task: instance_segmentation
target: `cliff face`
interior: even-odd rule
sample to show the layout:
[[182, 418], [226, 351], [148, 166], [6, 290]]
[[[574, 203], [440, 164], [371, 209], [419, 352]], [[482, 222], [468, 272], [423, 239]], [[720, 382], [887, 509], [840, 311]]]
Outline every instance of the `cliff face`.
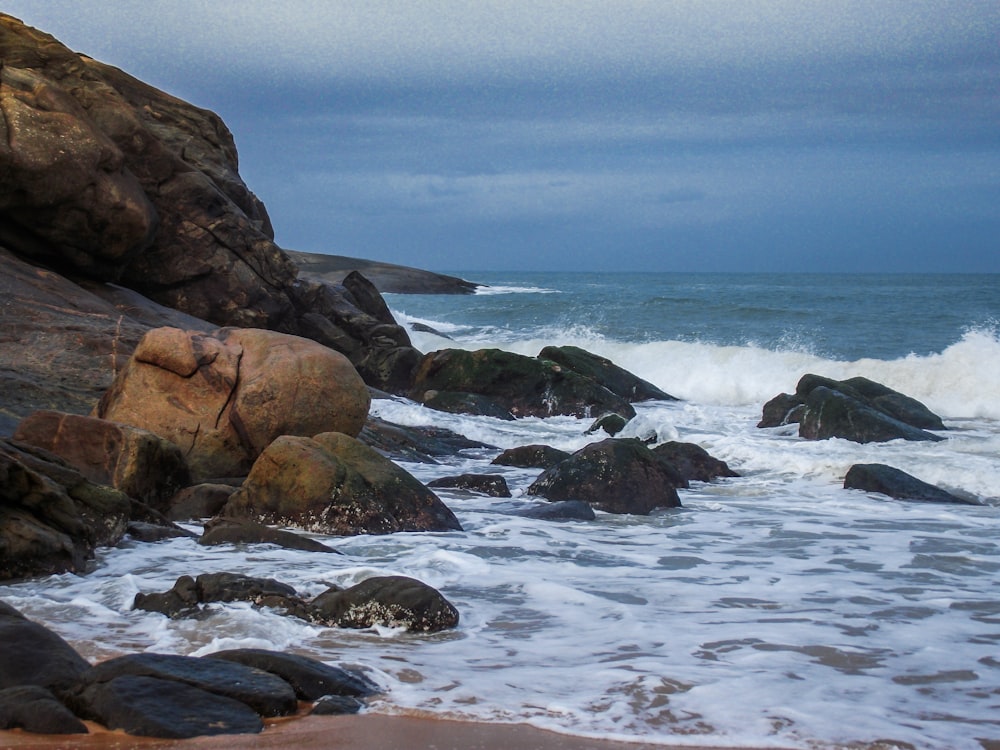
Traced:
[[[317, 279], [298, 279], [295, 265], [275, 242], [266, 209], [240, 178], [234, 138], [218, 116], [168, 95], [112, 67], [71, 51], [52, 37], [0, 13], [0, 249], [0, 264], [8, 268], [17, 260], [47, 272], [34, 274], [31, 289], [9, 282], [1, 313], [9, 324], [31, 309], [33, 323], [5, 336], [0, 375], [24, 374], [25, 350], [43, 339], [56, 350], [83, 350], [66, 331], [79, 323], [108, 362], [109, 351], [125, 355], [139, 338], [119, 291], [108, 285], [113, 282], [167, 308], [218, 326], [256, 327], [306, 336], [347, 354], [369, 384], [392, 391], [404, 391], [417, 357], [404, 330], [385, 318], [382, 305], [369, 303], [379, 295], [363, 278], [345, 286]], [[44, 296], [60, 299], [61, 320], [49, 320]], [[106, 300], [120, 296], [97, 314], [93, 296]], [[51, 369], [58, 363], [44, 353], [35, 357]], [[28, 378], [52, 379], [41, 365]], [[100, 333], [93, 332], [94, 315], [106, 317]], [[156, 306], [132, 299], [131, 306], [151, 310]], [[18, 277], [33, 273], [18, 265]], [[58, 290], [47, 287], [59, 277]]]

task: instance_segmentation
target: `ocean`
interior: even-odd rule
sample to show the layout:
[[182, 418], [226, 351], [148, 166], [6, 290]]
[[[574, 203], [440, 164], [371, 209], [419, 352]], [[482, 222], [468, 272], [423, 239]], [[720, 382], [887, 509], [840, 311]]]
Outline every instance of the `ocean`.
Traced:
[[[595, 522], [549, 522], [510, 515], [541, 501], [523, 494], [538, 471], [489, 465], [498, 450], [537, 442], [572, 451], [605, 436], [584, 434], [591, 420], [564, 417], [500, 420], [438, 413], [402, 399], [376, 399], [371, 413], [402, 425], [441, 425], [497, 448], [467, 450], [439, 465], [401, 464], [423, 481], [466, 472], [503, 474], [515, 496], [501, 500], [456, 490], [437, 490], [465, 527], [463, 532], [319, 538], [347, 554], [333, 558], [265, 546], [204, 548], [187, 539], [101, 550], [94, 572], [0, 586], [0, 598], [59, 632], [92, 661], [135, 650], [201, 655], [233, 647], [273, 647], [364, 670], [386, 691], [366, 710], [536, 725], [563, 733], [656, 743], [817, 748], [883, 741], [882, 747], [981, 749], [981, 740], [1000, 737], [1000, 275], [857, 275], [500, 273], [458, 274], [490, 286], [473, 296], [385, 295], [420, 350], [497, 347], [534, 356], [546, 344], [574, 344], [603, 355], [682, 400], [641, 404], [623, 436], [696, 442], [742, 475], [678, 491], [684, 506], [643, 517], [600, 514]], [[136, 592], [166, 591], [181, 574], [228, 571], [278, 578], [308, 595], [384, 573], [413, 576], [439, 589], [461, 612], [457, 630], [419, 636], [383, 628], [355, 631], [322, 628], [242, 604], [213, 605], [201, 618], [172, 620], [130, 608]], [[810, 372], [838, 379], [862, 375], [919, 399], [944, 418], [943, 442], [866, 444], [798, 439], [795, 427], [757, 429], [762, 404]], [[979, 498], [982, 507], [906, 503], [841, 486], [852, 463], [885, 462], [960, 495]]]

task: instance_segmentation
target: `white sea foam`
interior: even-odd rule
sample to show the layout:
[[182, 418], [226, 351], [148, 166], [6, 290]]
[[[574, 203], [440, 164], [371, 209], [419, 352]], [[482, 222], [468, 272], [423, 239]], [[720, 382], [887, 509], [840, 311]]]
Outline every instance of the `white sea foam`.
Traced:
[[[371, 413], [402, 425], [439, 425], [497, 447], [465, 451], [438, 464], [402, 464], [422, 481], [468, 471], [503, 474], [514, 497], [499, 499], [440, 489], [465, 531], [321, 539], [345, 553], [334, 557], [252, 544], [206, 548], [184, 538], [101, 551], [95, 572], [0, 586], [0, 598], [61, 633], [93, 661], [131, 650], [202, 654], [238, 646], [270, 647], [365, 669], [386, 692], [368, 710], [381, 712], [424, 711], [460, 718], [528, 723], [565, 733], [669, 744], [819, 748], [884, 739], [929, 749], [981, 750], [980, 738], [1000, 739], [996, 707], [1000, 676], [997, 628], [1000, 551], [995, 529], [1000, 501], [1000, 348], [995, 329], [974, 329], [938, 354], [841, 362], [800, 351], [679, 341], [623, 342], [604, 338], [585, 328], [567, 329], [544, 339], [518, 340], [498, 329], [460, 344], [476, 348], [490, 343], [533, 356], [546, 344], [577, 344], [610, 358], [685, 400], [640, 404], [624, 435], [697, 442], [742, 475], [680, 491], [683, 507], [636, 518], [599, 513], [596, 522], [542, 522], [511, 514], [544, 501], [524, 492], [539, 471], [490, 465], [498, 449], [539, 442], [572, 451], [604, 435], [585, 435], [589, 420], [566, 417], [509, 421], [435, 412], [405, 399], [377, 399]], [[280, 579], [308, 596], [375, 575], [408, 574], [440, 589], [462, 614], [458, 629], [428, 636], [380, 628], [360, 632], [326, 628], [237, 603], [212, 605], [202, 619], [174, 619], [130, 609], [136, 592], [166, 591], [180, 575], [227, 570]], [[840, 378], [861, 374], [917, 397], [946, 416], [950, 428], [942, 442], [867, 444], [799, 439], [795, 427], [756, 429], [762, 402], [793, 387], [805, 371]], [[843, 487], [844, 473], [856, 462], [884, 462], [987, 504], [979, 507], [906, 503]]]

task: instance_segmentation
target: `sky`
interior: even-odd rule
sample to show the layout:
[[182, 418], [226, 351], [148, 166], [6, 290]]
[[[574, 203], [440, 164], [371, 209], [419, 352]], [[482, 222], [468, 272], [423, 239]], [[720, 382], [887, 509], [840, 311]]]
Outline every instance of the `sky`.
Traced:
[[1000, 3], [996, 0], [379, 0], [110, 0], [0, 0], [0, 9], [56, 37], [64, 44], [222, 116], [237, 140], [242, 177], [268, 208], [279, 245], [290, 249], [355, 256], [443, 271], [1000, 272]]

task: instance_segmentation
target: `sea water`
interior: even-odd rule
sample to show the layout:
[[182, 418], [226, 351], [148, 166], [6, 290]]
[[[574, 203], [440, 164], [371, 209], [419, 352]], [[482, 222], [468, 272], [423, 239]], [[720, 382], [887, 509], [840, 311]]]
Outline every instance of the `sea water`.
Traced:
[[[996, 276], [567, 274], [462, 274], [490, 286], [474, 296], [386, 296], [420, 350], [496, 347], [532, 355], [549, 344], [574, 344], [608, 357], [682, 400], [640, 404], [624, 436], [698, 443], [742, 475], [680, 490], [683, 507], [640, 517], [599, 513], [596, 521], [546, 522], [511, 515], [542, 501], [524, 494], [538, 471], [489, 465], [500, 449], [536, 442], [572, 451], [606, 435], [586, 435], [590, 420], [562, 417], [502, 420], [438, 413], [401, 398], [374, 400], [371, 413], [398, 424], [443, 426], [495, 447], [468, 450], [439, 464], [401, 464], [423, 481], [465, 472], [500, 473], [514, 496], [501, 500], [460, 491], [437, 491], [463, 523], [463, 532], [320, 538], [346, 554], [332, 557], [257, 545], [204, 548], [187, 539], [101, 550], [93, 572], [0, 587], [0, 598], [56, 630], [93, 661], [136, 650], [200, 655], [235, 646], [279, 649], [365, 670], [385, 691], [367, 710], [532, 724], [565, 733], [657, 743], [808, 748], [883, 742], [882, 747], [975, 748], [1000, 737], [1000, 280]], [[359, 631], [324, 628], [243, 604], [211, 605], [200, 618], [174, 620], [130, 609], [135, 593], [167, 590], [179, 575], [229, 570], [283, 580], [307, 596], [382, 574], [411, 575], [441, 590], [462, 614], [457, 629], [427, 636], [381, 628]], [[943, 442], [866, 444], [800, 440], [794, 426], [758, 429], [763, 402], [791, 390], [806, 371], [839, 379], [861, 374], [926, 402], [948, 426]], [[978, 507], [908, 503], [842, 487], [847, 468], [859, 462], [887, 463], [982, 504]]]

